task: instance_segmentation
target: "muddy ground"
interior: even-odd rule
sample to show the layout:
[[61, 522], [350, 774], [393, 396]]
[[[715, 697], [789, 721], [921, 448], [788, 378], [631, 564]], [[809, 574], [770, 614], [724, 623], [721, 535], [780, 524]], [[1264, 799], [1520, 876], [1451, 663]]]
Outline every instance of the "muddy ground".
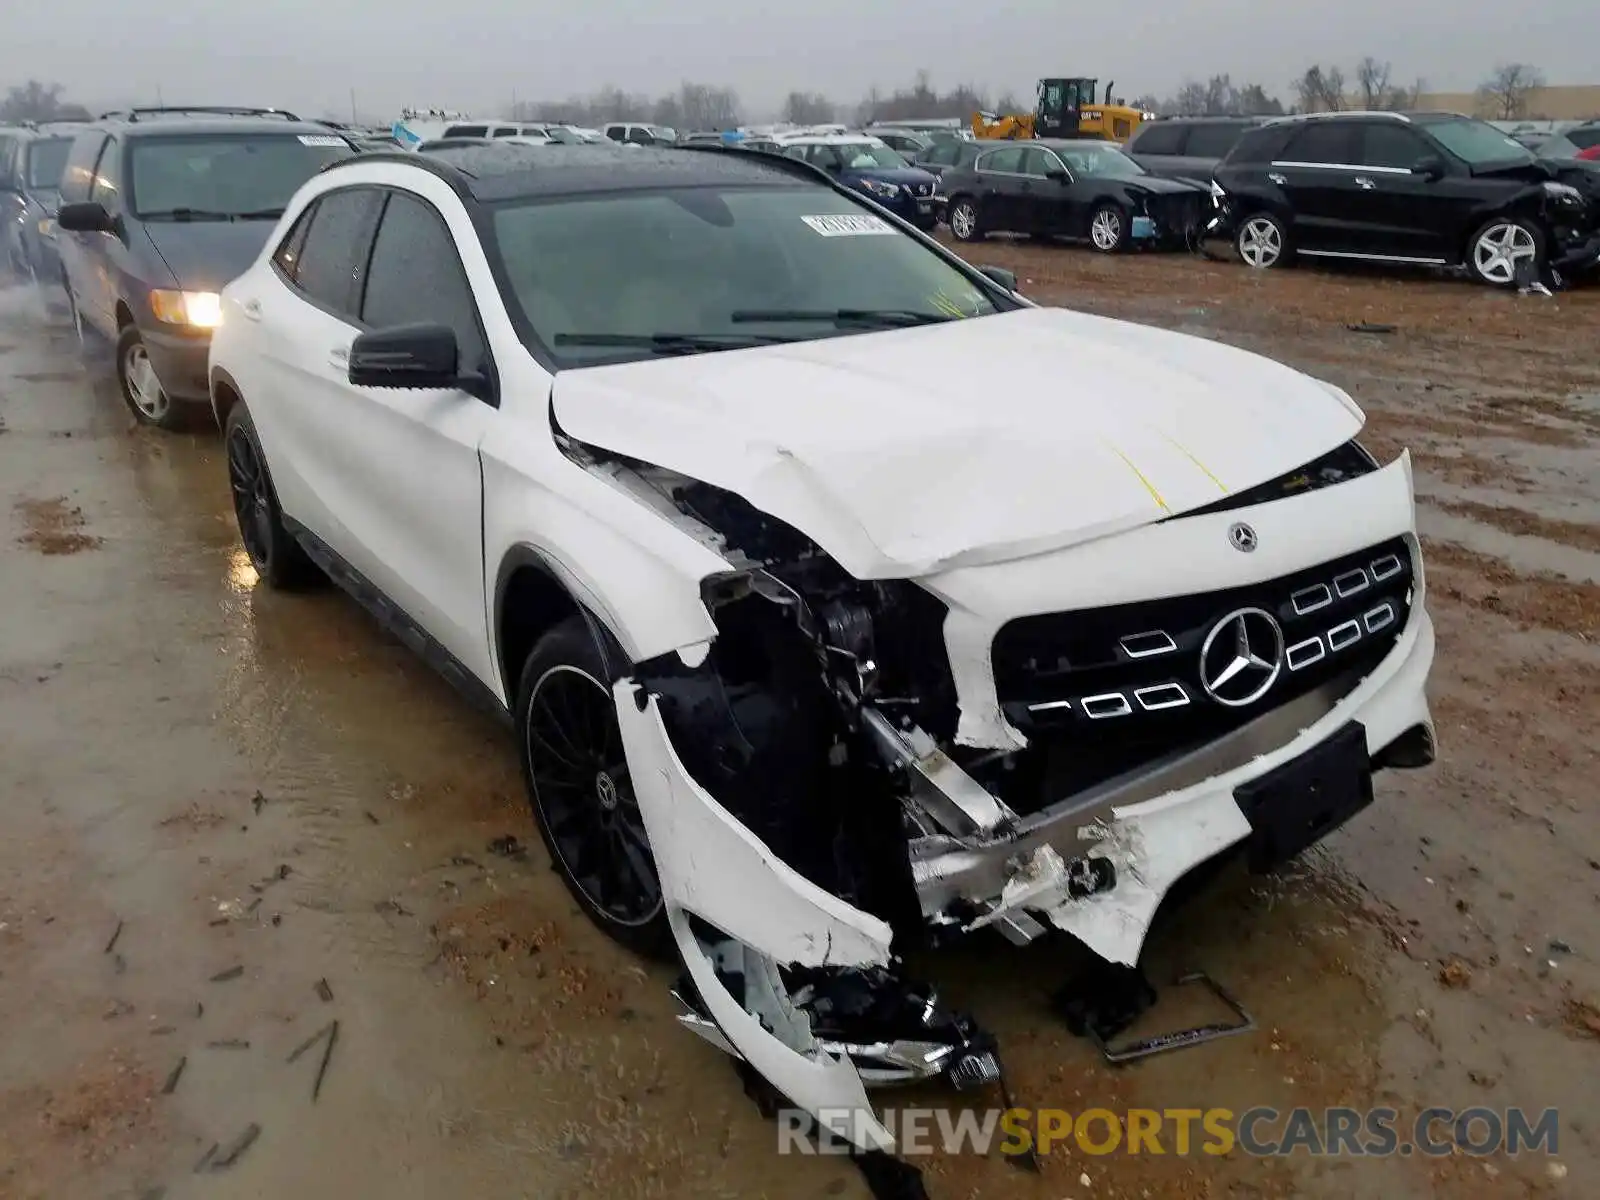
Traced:
[[[674, 1027], [668, 973], [632, 962], [580, 919], [544, 858], [524, 805], [509, 740], [336, 593], [288, 596], [262, 591], [237, 543], [217, 436], [137, 431], [110, 385], [104, 353], [87, 353], [24, 292], [0, 295], [0, 1123], [0, 1196], [15, 1197], [862, 1196], [864, 1186], [840, 1159], [775, 1157], [776, 1138], [715, 1052]], [[1370, 413], [1369, 444], [1414, 455], [1439, 651], [1432, 691], [1443, 756], [1432, 770], [1379, 777], [1379, 802], [1286, 875], [1260, 880], [1233, 870], [1156, 932], [1147, 955], [1154, 977], [1201, 966], [1232, 987], [1261, 1024], [1257, 1033], [1114, 1071], [1045, 1010], [1071, 956], [990, 945], [933, 964], [950, 995], [1000, 1034], [1020, 1105], [1084, 1108], [1334, 1105], [1560, 1108], [1560, 1157], [1345, 1160], [1056, 1155], [1033, 1177], [993, 1157], [932, 1160], [927, 1181], [936, 1197], [1592, 1197], [1600, 1182], [1600, 366], [1600, 291], [1526, 300], [1446, 281], [1300, 271], [1261, 275], [1184, 256], [1104, 259], [1075, 248], [987, 244], [971, 257], [1014, 268], [1035, 299], [1168, 326], [1272, 354], [1344, 385]], [[322, 1075], [327, 1038], [285, 1061], [332, 1020], [338, 1031]], [[526, 848], [507, 856], [488, 847], [508, 834]], [[896, 1103], [955, 1103], [933, 1090]]]

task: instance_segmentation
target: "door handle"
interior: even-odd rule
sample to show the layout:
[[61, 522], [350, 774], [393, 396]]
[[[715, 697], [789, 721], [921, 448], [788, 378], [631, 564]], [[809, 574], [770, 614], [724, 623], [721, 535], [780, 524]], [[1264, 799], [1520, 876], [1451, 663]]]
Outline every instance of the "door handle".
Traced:
[[1287, 184], [1287, 178], [1280, 173], [1272, 172], [1267, 177], [1270, 182], [1281, 186]]
[[1375, 183], [1371, 178], [1362, 176], [1357, 176], [1355, 181], [1360, 188], [1364, 190], [1372, 190], [1376, 187]]
[[249, 299], [241, 303], [241, 312], [248, 320], [259, 322], [262, 318], [261, 302], [256, 299]]

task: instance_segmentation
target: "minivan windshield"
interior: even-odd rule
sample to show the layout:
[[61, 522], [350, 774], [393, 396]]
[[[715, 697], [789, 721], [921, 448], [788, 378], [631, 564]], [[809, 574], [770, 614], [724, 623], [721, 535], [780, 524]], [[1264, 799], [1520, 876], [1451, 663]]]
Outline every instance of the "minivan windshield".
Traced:
[[129, 202], [135, 215], [147, 220], [224, 219], [276, 219], [301, 185], [325, 165], [356, 153], [344, 139], [333, 135], [239, 134], [136, 138], [132, 146]]
[[1535, 157], [1532, 152], [1508, 135], [1483, 122], [1465, 118], [1451, 118], [1427, 123], [1423, 128], [1454, 155], [1471, 166], [1478, 165], [1533, 162]]
[[59, 191], [60, 182], [73, 141], [70, 137], [38, 139], [28, 147], [27, 180], [30, 187]]
[[809, 339], [989, 315], [997, 311], [996, 294], [915, 238], [846, 196], [818, 186], [722, 185], [511, 201], [494, 208], [491, 245], [509, 289], [508, 304], [521, 312], [541, 348], [560, 366], [570, 367]]

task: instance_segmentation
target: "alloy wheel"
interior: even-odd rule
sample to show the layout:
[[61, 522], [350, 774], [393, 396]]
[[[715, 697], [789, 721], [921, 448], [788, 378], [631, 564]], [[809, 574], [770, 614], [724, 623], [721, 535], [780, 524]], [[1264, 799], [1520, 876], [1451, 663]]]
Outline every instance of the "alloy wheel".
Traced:
[[1107, 252], [1115, 250], [1120, 243], [1122, 234], [1122, 219], [1119, 213], [1109, 208], [1103, 208], [1095, 213], [1092, 219], [1090, 233], [1092, 243], [1098, 251]]
[[1241, 229], [1238, 240], [1239, 255], [1247, 265], [1256, 268], [1267, 268], [1273, 266], [1282, 255], [1283, 246], [1282, 233], [1276, 222], [1266, 216], [1257, 216], [1249, 219]]
[[645, 926], [657, 917], [663, 902], [644, 823], [630, 778], [611, 690], [590, 674], [574, 666], [560, 665], [548, 669], [534, 684], [527, 711], [526, 743], [529, 771], [541, 820], [569, 878], [604, 919], [626, 927]]
[[950, 224], [952, 232], [957, 239], [966, 240], [974, 236], [976, 228], [976, 212], [970, 202], [963, 201], [955, 206], [950, 215]]
[[1537, 243], [1531, 231], [1517, 222], [1505, 221], [1492, 224], [1480, 234], [1473, 247], [1474, 265], [1479, 276], [1492, 284], [1509, 285], [1516, 281], [1520, 264], [1536, 262], [1538, 251]]
[[160, 383], [145, 347], [140, 342], [127, 347], [123, 360], [123, 372], [133, 404], [143, 416], [153, 423], [159, 423], [165, 418], [170, 407], [170, 401]]
[[230, 481], [234, 507], [243, 544], [253, 564], [260, 570], [267, 569], [272, 551], [271, 500], [267, 477], [254, 443], [243, 428], [235, 427], [228, 438], [227, 451]]

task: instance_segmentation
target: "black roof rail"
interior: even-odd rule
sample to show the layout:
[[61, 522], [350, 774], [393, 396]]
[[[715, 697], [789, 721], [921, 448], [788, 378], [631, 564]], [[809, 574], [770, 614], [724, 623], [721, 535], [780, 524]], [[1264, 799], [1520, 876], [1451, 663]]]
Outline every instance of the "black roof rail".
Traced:
[[285, 109], [235, 106], [136, 106], [127, 109], [115, 110], [101, 114], [100, 120], [123, 119], [131, 123], [137, 122], [144, 117], [170, 114], [253, 117], [279, 117], [288, 121], [299, 122], [301, 118]]

